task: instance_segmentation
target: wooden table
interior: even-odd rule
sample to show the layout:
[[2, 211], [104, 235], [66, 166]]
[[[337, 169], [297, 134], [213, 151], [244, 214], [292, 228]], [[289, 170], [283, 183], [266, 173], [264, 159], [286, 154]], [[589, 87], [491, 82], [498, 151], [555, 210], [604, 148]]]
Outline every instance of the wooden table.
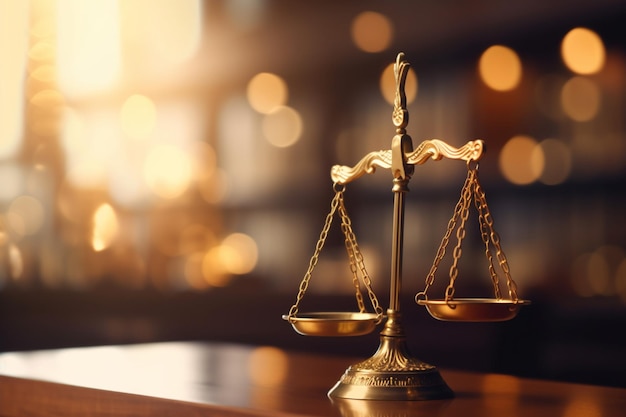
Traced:
[[356, 416], [369, 417], [384, 416], [543, 417], [626, 417], [626, 389], [591, 386], [523, 379], [510, 376], [441, 370], [441, 374], [457, 396], [451, 400], [407, 402], [331, 400], [325, 395], [348, 366], [360, 358], [330, 357], [288, 352], [272, 347], [255, 347], [229, 344], [170, 342], [138, 345], [93, 347], [0, 354], [0, 416], [23, 416], [186, 416]]

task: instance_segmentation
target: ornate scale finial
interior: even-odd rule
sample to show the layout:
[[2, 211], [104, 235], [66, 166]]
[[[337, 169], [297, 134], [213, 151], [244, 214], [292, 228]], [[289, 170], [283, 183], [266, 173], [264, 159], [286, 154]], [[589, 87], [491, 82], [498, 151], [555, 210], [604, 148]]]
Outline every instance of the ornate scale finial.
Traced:
[[411, 65], [404, 59], [404, 53], [400, 52], [397, 57], [394, 67], [394, 72], [396, 88], [394, 102], [394, 107], [392, 115], [392, 120], [398, 134], [402, 134], [406, 133], [406, 127], [408, 124], [408, 112], [406, 106], [405, 84], [407, 75]]
[[421, 165], [430, 159], [438, 160], [444, 157], [463, 160], [467, 162], [472, 161], [477, 161], [483, 153], [484, 145], [481, 140], [470, 141], [458, 149], [438, 139], [424, 140], [414, 151], [411, 138], [407, 133], [406, 129], [409, 119], [409, 115], [406, 102], [405, 85], [410, 65], [405, 59], [404, 53], [400, 52], [397, 56], [394, 66], [394, 74], [396, 87], [392, 119], [396, 132], [391, 142], [391, 149], [375, 151], [366, 155], [354, 166], [335, 165], [331, 169], [331, 178], [334, 183], [341, 184], [346, 184], [366, 174], [371, 174], [378, 168], [390, 169], [394, 179], [408, 180], [412, 174], [415, 165]]

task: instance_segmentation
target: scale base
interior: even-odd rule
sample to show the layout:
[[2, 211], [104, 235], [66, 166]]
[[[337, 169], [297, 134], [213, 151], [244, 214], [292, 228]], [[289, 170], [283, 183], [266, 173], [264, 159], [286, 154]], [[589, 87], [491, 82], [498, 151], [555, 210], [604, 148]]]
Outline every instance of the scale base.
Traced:
[[454, 397], [453, 393], [443, 380], [437, 370], [414, 372], [363, 372], [355, 371], [349, 368], [339, 382], [329, 391], [328, 396], [334, 398], [365, 400], [410, 401], [448, 399]]
[[446, 399], [451, 398], [455, 395], [445, 382], [436, 367], [411, 357], [406, 347], [405, 338], [392, 313], [381, 335], [381, 340], [379, 348], [373, 356], [366, 360], [349, 367], [336, 384], [328, 393], [328, 397], [335, 398], [370, 400], [408, 401]]

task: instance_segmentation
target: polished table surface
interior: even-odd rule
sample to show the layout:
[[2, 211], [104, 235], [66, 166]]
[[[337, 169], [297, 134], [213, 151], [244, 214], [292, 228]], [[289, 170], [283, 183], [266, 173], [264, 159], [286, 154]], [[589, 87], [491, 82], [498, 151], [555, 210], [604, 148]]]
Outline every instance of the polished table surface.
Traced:
[[626, 389], [613, 388], [524, 379], [511, 376], [439, 370], [456, 395], [455, 399], [448, 400], [404, 402], [344, 400], [330, 400], [326, 394], [348, 366], [361, 358], [332, 357], [290, 352], [267, 346], [258, 347], [215, 343], [168, 342], [138, 345], [90, 347], [26, 352], [0, 353], [0, 416], [234, 416], [384, 416], [543, 417], [626, 417]]

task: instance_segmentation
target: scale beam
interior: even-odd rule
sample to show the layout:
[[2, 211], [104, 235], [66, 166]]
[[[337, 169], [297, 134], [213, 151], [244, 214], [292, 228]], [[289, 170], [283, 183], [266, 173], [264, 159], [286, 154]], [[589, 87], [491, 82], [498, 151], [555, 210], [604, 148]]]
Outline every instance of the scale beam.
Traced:
[[[460, 148], [454, 147], [439, 139], [430, 139], [422, 142], [417, 149], [403, 155], [403, 159], [407, 165], [422, 165], [430, 159], [435, 160], [439, 160], [445, 157], [451, 159], [469, 161], [477, 161], [482, 157], [485, 148], [483, 140], [473, 140], [468, 142]], [[388, 169], [392, 168], [392, 150], [382, 150], [371, 152], [364, 157], [354, 166], [334, 165], [331, 169], [331, 178], [333, 183], [342, 184], [346, 184], [355, 180], [366, 174], [373, 174], [377, 168]]]

